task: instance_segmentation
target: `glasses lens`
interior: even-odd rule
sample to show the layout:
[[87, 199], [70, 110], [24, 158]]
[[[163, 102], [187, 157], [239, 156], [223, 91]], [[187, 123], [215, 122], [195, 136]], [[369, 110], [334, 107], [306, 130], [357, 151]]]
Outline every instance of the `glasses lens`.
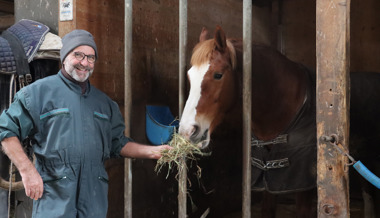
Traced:
[[87, 58], [88, 62], [93, 63], [94, 63], [96, 59], [95, 56], [96, 55], [87, 55]]
[[84, 53], [80, 52], [75, 52], [74, 54], [76, 59], [80, 61], [84, 59], [85, 55]]
[[74, 52], [74, 54], [75, 58], [79, 61], [82, 61], [85, 57], [86, 56], [87, 56], [87, 60], [89, 63], [93, 63], [97, 60], [96, 59], [95, 55], [85, 55], [84, 53], [80, 52]]

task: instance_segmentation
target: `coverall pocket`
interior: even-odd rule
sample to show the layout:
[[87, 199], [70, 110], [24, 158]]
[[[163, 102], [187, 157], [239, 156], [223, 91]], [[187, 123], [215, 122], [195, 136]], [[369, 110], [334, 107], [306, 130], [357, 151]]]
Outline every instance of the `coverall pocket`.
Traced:
[[100, 175], [99, 177], [98, 175], [98, 179], [103, 182], [108, 184], [109, 182], [109, 180], [105, 177]]
[[69, 109], [67, 108], [61, 108], [57, 109], [54, 109], [45, 113], [41, 114], [40, 116], [40, 120], [46, 120], [53, 117], [63, 115], [69, 115], [70, 113], [69, 114]]
[[69, 186], [76, 181], [75, 176], [71, 168], [62, 167], [59, 170], [55, 171], [59, 173], [51, 172], [45, 172], [41, 175], [43, 180], [44, 186], [44, 195], [46, 191], [46, 193], [59, 194], [59, 196], [64, 197], [69, 197], [70, 193], [66, 193], [69, 191], [65, 187]]
[[88, 213], [88, 217], [106, 217], [107, 212], [108, 200], [108, 176], [103, 166], [99, 166], [95, 168], [94, 167], [93, 181], [94, 182], [87, 187], [90, 187], [88, 194], [85, 199], [89, 199], [87, 203], [90, 205], [91, 211], [87, 211]]
[[99, 167], [98, 179], [100, 181], [107, 184], [108, 187], [109, 180], [108, 175], [104, 168], [103, 167]]
[[40, 130], [41, 138], [46, 139], [46, 144], [50, 145], [48, 146], [49, 151], [61, 150], [62, 149], [73, 145], [73, 137], [69, 137], [75, 134], [72, 133], [73, 129], [72, 124], [72, 119], [69, 108], [57, 108], [59, 109], [54, 109], [44, 113], [40, 114]]
[[44, 192], [42, 198], [34, 203], [33, 212], [33, 217], [76, 217], [76, 207], [75, 203], [76, 195], [76, 190], [77, 186], [75, 176], [73, 172], [69, 167], [65, 169], [60, 171], [60, 173], [47, 172], [41, 173], [42, 178], [44, 183]]
[[100, 133], [96, 135], [95, 135], [93, 139], [94, 144], [93, 146], [99, 151], [101, 155], [103, 160], [108, 159], [110, 155], [111, 135], [112, 135], [111, 130], [111, 126], [110, 117], [106, 114], [101, 113], [95, 111], [93, 115], [95, 131]]
[[94, 117], [105, 121], [109, 121], [109, 119], [108, 115], [100, 113], [95, 111], [94, 113]]

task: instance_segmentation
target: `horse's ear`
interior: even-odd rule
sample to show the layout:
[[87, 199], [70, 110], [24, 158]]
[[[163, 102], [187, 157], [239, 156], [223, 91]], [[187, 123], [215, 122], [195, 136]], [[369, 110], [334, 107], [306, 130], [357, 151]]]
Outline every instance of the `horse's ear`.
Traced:
[[216, 49], [222, 52], [226, 49], [227, 46], [225, 33], [224, 32], [220, 26], [218, 25], [216, 28], [214, 37], [215, 41], [215, 43]]
[[209, 34], [207, 29], [204, 27], [203, 26], [201, 33], [199, 37], [199, 42], [202, 42], [208, 39], [209, 38]]

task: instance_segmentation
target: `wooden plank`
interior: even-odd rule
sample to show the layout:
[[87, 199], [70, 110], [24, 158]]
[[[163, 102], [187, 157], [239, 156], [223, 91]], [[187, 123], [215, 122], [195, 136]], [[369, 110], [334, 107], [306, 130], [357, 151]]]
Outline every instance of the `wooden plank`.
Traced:
[[[62, 37], [73, 30], [77, 28], [77, 24], [76, 19], [77, 19], [76, 12], [76, 0], [73, 0], [73, 20], [69, 21], [60, 21], [59, 14], [58, 17], [58, 34], [61, 38]], [[60, 3], [59, 6], [60, 8]]]
[[349, 115], [348, 111], [349, 103], [349, 53], [350, 43], [349, 32], [350, 0], [317, 0], [316, 19], [316, 39], [317, 73], [317, 126], [318, 148], [318, 168], [317, 172], [318, 200], [318, 217], [349, 217], [349, 187], [348, 172], [344, 171], [347, 159], [342, 155], [328, 142], [323, 141], [320, 137], [337, 134], [339, 146], [344, 146], [348, 151], [349, 123]]
[[0, 16], [0, 32], [4, 31], [5, 30], [11, 26], [15, 23], [15, 19], [14, 15], [6, 15], [4, 16]]
[[271, 23], [271, 46], [278, 49], [281, 53], [281, 24], [282, 26], [281, 20], [282, 6], [282, 1], [273, 1], [272, 4]]
[[[73, 20], [67, 21], [59, 21], [59, 36], [63, 37], [66, 34], [75, 29], [83, 29], [91, 32], [97, 45], [99, 56], [98, 62], [96, 62], [94, 74], [90, 78], [91, 84], [104, 92], [117, 102], [124, 117], [126, 125], [125, 134], [131, 137], [131, 103], [132, 99], [131, 70], [130, 66], [132, 62], [124, 53], [125, 50], [132, 51], [132, 38], [128, 36], [124, 37], [125, 31], [124, 15], [125, 3], [123, 0], [111, 0], [98, 3], [89, 0], [81, 1], [73, 0]], [[107, 167], [107, 172], [111, 172], [110, 176], [108, 213], [106, 217], [132, 217], [132, 163], [131, 159], [127, 158], [122, 162], [114, 160], [116, 164], [112, 164], [111, 160], [107, 160], [106, 165], [111, 167]], [[133, 12], [129, 11], [126, 15], [130, 16]], [[114, 172], [119, 169], [118, 175]], [[133, 19], [129, 18], [126, 20], [130, 21]], [[128, 27], [128, 31], [133, 31]], [[131, 9], [131, 3], [128, 9]], [[128, 48], [123, 47], [128, 45]]]
[[14, 14], [14, 2], [7, 1], [1, 0], [0, 1], [0, 12]]

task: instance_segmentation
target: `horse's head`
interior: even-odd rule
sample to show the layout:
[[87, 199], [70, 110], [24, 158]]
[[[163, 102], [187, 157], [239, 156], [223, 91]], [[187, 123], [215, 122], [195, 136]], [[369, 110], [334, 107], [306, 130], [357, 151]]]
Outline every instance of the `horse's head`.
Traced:
[[180, 121], [179, 134], [180, 134], [194, 143], [198, 143], [199, 147], [204, 148], [208, 146], [210, 139], [210, 135], [217, 125], [221, 123], [225, 115], [232, 107], [236, 99], [237, 86], [234, 71], [236, 63], [236, 55], [235, 50], [231, 42], [227, 40], [224, 32], [218, 25], [215, 32], [214, 38], [206, 40], [207, 31], [204, 28], [200, 36], [200, 41], [193, 50], [193, 54], [191, 60], [192, 67], [188, 70], [188, 78], [190, 82], [190, 92]]

